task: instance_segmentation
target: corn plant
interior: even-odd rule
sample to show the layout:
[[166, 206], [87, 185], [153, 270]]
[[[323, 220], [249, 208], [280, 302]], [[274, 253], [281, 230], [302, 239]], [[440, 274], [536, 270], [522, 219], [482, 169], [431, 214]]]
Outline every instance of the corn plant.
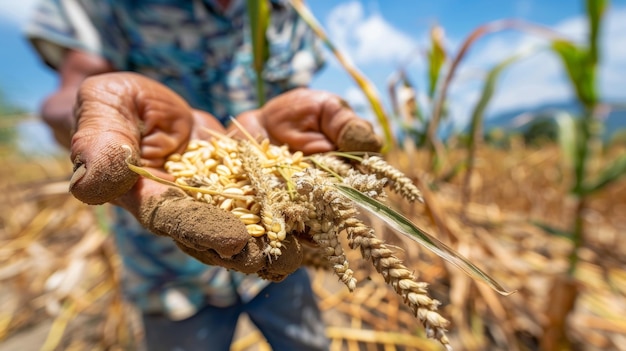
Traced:
[[[411, 140], [406, 140], [402, 148], [413, 157], [413, 147], [424, 145], [426, 137], [426, 130], [430, 121], [427, 117], [425, 110], [426, 106], [420, 106], [418, 98], [419, 91], [417, 87], [410, 82], [406, 70], [406, 64], [399, 66], [397, 72], [393, 74], [389, 80], [388, 86], [388, 90], [394, 114], [399, 122], [403, 132]], [[426, 96], [428, 103], [432, 103], [435, 95], [440, 78], [441, 72], [447, 60], [448, 55], [443, 44], [444, 40], [443, 28], [437, 26], [432, 26], [430, 33], [430, 47], [424, 51], [416, 50], [416, 57], [425, 57], [428, 68]], [[414, 125], [416, 121], [420, 124], [418, 126]], [[409, 59], [417, 58], [414, 56]]]
[[495, 91], [497, 80], [502, 72], [509, 66], [526, 55], [528, 53], [521, 53], [509, 57], [493, 67], [488, 73], [481, 95], [473, 110], [471, 118], [468, 143], [468, 154], [466, 162], [467, 169], [465, 174], [462, 199], [465, 210], [471, 198], [471, 188], [470, 186], [471, 178], [474, 168], [475, 157], [477, 149], [482, 141], [483, 137], [483, 132], [482, 128], [485, 111]]
[[[457, 165], [448, 165], [446, 159], [446, 149], [437, 135], [441, 122], [446, 116], [446, 104], [448, 100], [448, 91], [462, 62], [474, 44], [485, 35], [511, 29], [517, 30], [533, 34], [549, 39], [558, 39], [562, 38], [559, 34], [548, 28], [535, 24], [517, 20], [499, 20], [479, 26], [465, 39], [457, 53], [452, 56], [447, 55], [444, 45], [443, 30], [437, 26], [432, 28], [430, 34], [430, 44], [428, 49], [424, 54], [427, 66], [427, 83], [426, 95], [430, 104], [430, 110], [425, 110], [422, 106], [413, 105], [410, 115], [423, 117], [424, 131], [417, 130], [404, 120], [402, 126], [404, 131], [411, 135], [418, 146], [427, 146], [432, 151], [430, 169], [436, 173], [445, 170], [440, 179], [448, 179], [465, 167], [471, 160], [467, 160], [465, 164]], [[493, 94], [495, 81], [505, 67], [511, 65], [502, 63], [503, 67], [497, 66], [488, 74], [482, 95], [475, 106], [472, 116], [472, 127], [474, 131], [477, 126], [475, 122], [482, 123], [484, 111]], [[398, 82], [402, 83], [399, 89], [408, 90], [413, 90], [413, 97], [418, 94], [418, 90], [407, 81], [404, 67], [400, 67], [397, 73], [393, 75], [388, 88], [392, 103], [397, 100], [398, 93], [395, 89]], [[393, 104], [393, 113], [399, 113], [403, 107]], [[470, 144], [478, 142], [480, 138], [470, 137]], [[469, 147], [475, 148], [476, 144]]]
[[606, 168], [597, 172], [592, 165], [593, 160], [600, 156], [602, 125], [600, 119], [602, 111], [600, 98], [597, 88], [597, 69], [601, 58], [598, 45], [603, 14], [608, 6], [608, 0], [586, 0], [586, 8], [589, 30], [586, 46], [581, 46], [565, 40], [554, 40], [551, 48], [561, 60], [576, 96], [583, 108], [582, 116], [576, 119], [569, 115], [560, 115], [558, 121], [561, 150], [564, 156], [564, 167], [572, 173], [574, 180], [570, 192], [575, 202], [575, 211], [568, 230], [559, 230], [542, 225], [549, 233], [557, 233], [570, 239], [573, 245], [569, 258], [569, 268], [566, 276], [555, 280], [552, 290], [561, 297], [552, 302], [546, 313], [549, 319], [542, 341], [542, 347], [546, 350], [557, 350], [569, 344], [564, 328], [566, 318], [576, 302], [578, 291], [577, 285], [574, 280], [577, 270], [580, 249], [586, 246], [584, 213], [592, 196], [626, 174], [626, 155], [621, 155]]

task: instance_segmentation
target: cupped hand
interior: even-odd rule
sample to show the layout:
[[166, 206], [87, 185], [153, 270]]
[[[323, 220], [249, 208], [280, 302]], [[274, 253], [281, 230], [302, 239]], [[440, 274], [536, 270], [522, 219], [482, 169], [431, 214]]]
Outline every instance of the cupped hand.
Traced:
[[306, 154], [326, 152], [334, 150], [347, 151], [365, 151], [376, 152], [380, 151], [381, 143], [380, 138], [375, 134], [371, 124], [357, 115], [344, 100], [332, 93], [304, 88], [298, 88], [282, 94], [268, 101], [262, 108], [243, 113], [236, 118], [238, 122], [246, 128], [249, 133], [256, 137], [267, 138], [274, 144], [280, 145], [287, 144], [293, 151], [301, 151]]
[[89, 204], [113, 203], [124, 208], [134, 215], [144, 227], [156, 234], [171, 237], [181, 249], [205, 263], [230, 268], [247, 273], [258, 273], [270, 279], [280, 280], [300, 266], [302, 253], [298, 249], [285, 252], [280, 260], [268, 261], [263, 251], [263, 242], [249, 235], [243, 223], [230, 213], [208, 204], [195, 201], [180, 190], [139, 176], [128, 168], [125, 160], [144, 167], [161, 178], [172, 178], [162, 169], [167, 157], [173, 153], [183, 152], [191, 138], [207, 139], [206, 128], [223, 132], [221, 124], [209, 114], [193, 110], [180, 96], [161, 84], [148, 78], [132, 73], [108, 73], [86, 79], [79, 89], [75, 108], [76, 128], [71, 144], [71, 158], [74, 164], [74, 172], [70, 184], [70, 191], [78, 199]]

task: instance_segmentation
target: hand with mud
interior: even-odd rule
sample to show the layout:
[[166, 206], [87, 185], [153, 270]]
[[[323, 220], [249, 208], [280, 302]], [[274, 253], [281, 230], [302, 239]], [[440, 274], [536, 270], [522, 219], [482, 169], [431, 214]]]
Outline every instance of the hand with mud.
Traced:
[[370, 123], [358, 117], [345, 101], [332, 93], [321, 91], [316, 91], [304, 88], [299, 88], [284, 93], [267, 102], [261, 109], [248, 111], [237, 116], [237, 120], [256, 137], [268, 138], [272, 144], [279, 145], [288, 144], [293, 151], [301, 151], [305, 154], [328, 152], [336, 149], [340, 151], [367, 151], [376, 152], [380, 151], [381, 145], [380, 139], [374, 133]]
[[[262, 238], [255, 238], [249, 235], [243, 223], [233, 215], [216, 207], [192, 199], [180, 190], [139, 176], [128, 168], [125, 160], [130, 156], [131, 163], [142, 166], [161, 178], [173, 179], [162, 169], [167, 157], [174, 153], [183, 153], [190, 139], [209, 139], [208, 129], [224, 132], [222, 125], [210, 114], [192, 109], [181, 97], [160, 83], [133, 73], [110, 73], [87, 78], [80, 87], [75, 108], [76, 130], [71, 141], [71, 157], [74, 164], [74, 172], [70, 184], [70, 191], [78, 199], [89, 204], [113, 203], [124, 208], [134, 215], [144, 227], [155, 234], [171, 237], [184, 252], [207, 264], [221, 266], [246, 273], [255, 273], [270, 280], [281, 280], [301, 266], [302, 250], [297, 240], [277, 259], [269, 260], [263, 250], [265, 244]], [[345, 151], [361, 148], [377, 150], [380, 144], [368, 123], [360, 119], [337, 97], [331, 94], [302, 89], [298, 89], [269, 101], [263, 108], [243, 114], [237, 118], [253, 135], [262, 135], [279, 144], [288, 143], [293, 150], [300, 150], [306, 153], [329, 151], [342, 146]]]

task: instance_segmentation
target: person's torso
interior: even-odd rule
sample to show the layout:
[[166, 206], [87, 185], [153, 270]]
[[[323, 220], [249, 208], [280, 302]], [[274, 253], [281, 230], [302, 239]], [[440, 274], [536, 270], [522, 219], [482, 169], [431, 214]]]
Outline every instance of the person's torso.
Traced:
[[[97, 28], [102, 28], [100, 33], [105, 54], [118, 69], [137, 72], [162, 82], [185, 98], [192, 107], [212, 113], [224, 123], [231, 117], [248, 110], [258, 107], [256, 88], [256, 74], [254, 70], [246, 4], [245, 0], [233, 0], [227, 9], [222, 9], [216, 1], [206, 0], [102, 0], [90, 2], [85, 5]], [[266, 98], [271, 98], [284, 90], [290, 75], [294, 73], [292, 66], [294, 54], [298, 49], [298, 43], [293, 40], [296, 29], [293, 24], [293, 12], [280, 1], [272, 1], [271, 23], [267, 33], [270, 56], [266, 63], [263, 75], [265, 83]]]

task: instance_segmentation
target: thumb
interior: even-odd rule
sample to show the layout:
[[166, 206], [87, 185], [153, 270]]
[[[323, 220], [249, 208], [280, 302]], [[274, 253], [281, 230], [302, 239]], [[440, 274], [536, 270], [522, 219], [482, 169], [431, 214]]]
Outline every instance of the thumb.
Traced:
[[320, 118], [320, 126], [323, 133], [336, 145], [338, 150], [343, 151], [369, 151], [376, 152], [380, 151], [382, 144], [379, 137], [375, 133], [371, 124], [357, 115], [347, 102], [335, 95], [331, 94], [325, 94], [321, 100], [322, 106], [322, 112]]
[[379, 136], [376, 135], [370, 123], [365, 120], [358, 118], [347, 121], [338, 134], [336, 144], [339, 151], [360, 151], [379, 152], [382, 146], [382, 142]]

